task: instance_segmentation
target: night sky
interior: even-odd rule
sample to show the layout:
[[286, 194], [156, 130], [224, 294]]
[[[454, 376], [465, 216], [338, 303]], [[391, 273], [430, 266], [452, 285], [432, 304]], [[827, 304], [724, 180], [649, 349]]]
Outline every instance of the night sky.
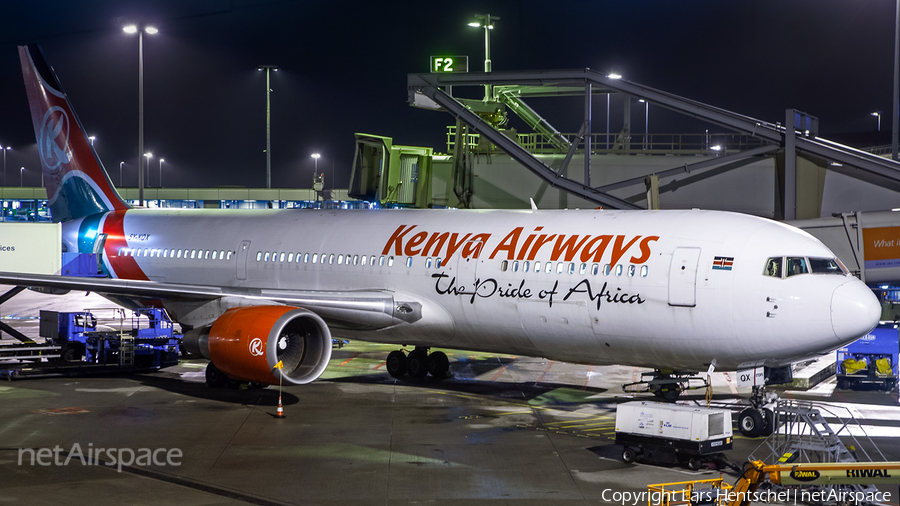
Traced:
[[[4, 2], [0, 24], [0, 144], [13, 147], [7, 158], [7, 184], [19, 186], [19, 167], [25, 166], [24, 185], [39, 185], [38, 161], [16, 45], [39, 42], [89, 134], [97, 136], [96, 149], [117, 185], [119, 161], [125, 161], [124, 186], [135, 186], [138, 127], [137, 36], [124, 34], [121, 27], [132, 22], [150, 23], [161, 31], [144, 37], [145, 93], [145, 151], [152, 151], [150, 186], [159, 186], [158, 158], [165, 157], [163, 182], [166, 187], [265, 186], [265, 75], [255, 70], [259, 64], [278, 64], [282, 70], [272, 75], [272, 186], [276, 188], [310, 188], [314, 162], [310, 155], [320, 151], [319, 172], [326, 172], [327, 186], [346, 187], [353, 155], [354, 132], [391, 136], [396, 144], [428, 146], [444, 152], [448, 114], [415, 109], [406, 104], [406, 74], [427, 71], [430, 54], [468, 54], [471, 68], [479, 69], [483, 58], [483, 31], [466, 26], [476, 12], [501, 16], [491, 37], [493, 70], [590, 68], [602, 72], [616, 71], [629, 80], [768, 121], [783, 121], [785, 108], [795, 108], [820, 118], [822, 136], [875, 131], [874, 110], [885, 111], [881, 130], [890, 131], [895, 2], [891, 0], [647, 0], [593, 1], [588, 0], [411, 2], [216, 0], [32, 0]], [[533, 104], [562, 132], [578, 131], [581, 99]], [[650, 133], [691, 130], [697, 126], [650, 106]], [[595, 133], [605, 120], [605, 99], [594, 100]], [[634, 131], [643, 131], [643, 109], [633, 106]], [[612, 131], [622, 127], [614, 105]]]

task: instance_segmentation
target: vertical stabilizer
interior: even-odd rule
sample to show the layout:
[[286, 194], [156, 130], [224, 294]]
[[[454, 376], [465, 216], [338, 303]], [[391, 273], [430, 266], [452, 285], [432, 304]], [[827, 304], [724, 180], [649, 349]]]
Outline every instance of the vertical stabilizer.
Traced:
[[47, 191], [53, 222], [64, 222], [109, 211], [129, 209], [128, 205], [121, 200], [95, 152], [67, 97], [63, 91], [53, 70], [44, 58], [42, 50], [36, 44], [18, 47], [43, 174], [44, 185]]

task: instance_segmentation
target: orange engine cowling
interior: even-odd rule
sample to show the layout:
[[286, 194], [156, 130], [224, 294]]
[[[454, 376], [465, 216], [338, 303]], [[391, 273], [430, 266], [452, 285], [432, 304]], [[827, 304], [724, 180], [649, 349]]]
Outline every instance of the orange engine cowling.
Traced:
[[285, 383], [304, 384], [312, 382], [323, 373], [331, 357], [332, 341], [330, 332], [325, 322], [317, 315], [305, 309], [287, 306], [252, 306], [229, 309], [212, 324], [207, 337], [201, 339], [205, 353], [220, 371], [234, 379], [270, 384], [279, 384], [278, 369], [274, 368], [279, 361], [283, 363], [281, 374]]

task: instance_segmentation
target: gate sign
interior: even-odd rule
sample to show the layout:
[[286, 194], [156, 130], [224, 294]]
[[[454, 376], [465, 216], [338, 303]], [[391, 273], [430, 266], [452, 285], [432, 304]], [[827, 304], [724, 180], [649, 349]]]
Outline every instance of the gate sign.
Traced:
[[468, 71], [468, 57], [459, 55], [455, 56], [430, 56], [430, 72], [435, 73], [464, 73]]
[[756, 367], [756, 368], [737, 371], [737, 387], [759, 386], [764, 385], [765, 381], [764, 367]]

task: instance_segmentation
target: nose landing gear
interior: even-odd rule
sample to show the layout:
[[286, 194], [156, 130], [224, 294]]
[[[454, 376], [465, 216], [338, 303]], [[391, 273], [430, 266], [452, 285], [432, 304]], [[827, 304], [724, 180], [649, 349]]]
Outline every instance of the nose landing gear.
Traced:
[[445, 353], [438, 351], [429, 354], [427, 347], [417, 347], [406, 355], [402, 350], [391, 351], [386, 360], [386, 369], [393, 378], [400, 378], [407, 374], [414, 378], [421, 379], [428, 375], [438, 380], [442, 380], [450, 377], [449, 366], [449, 360]]

